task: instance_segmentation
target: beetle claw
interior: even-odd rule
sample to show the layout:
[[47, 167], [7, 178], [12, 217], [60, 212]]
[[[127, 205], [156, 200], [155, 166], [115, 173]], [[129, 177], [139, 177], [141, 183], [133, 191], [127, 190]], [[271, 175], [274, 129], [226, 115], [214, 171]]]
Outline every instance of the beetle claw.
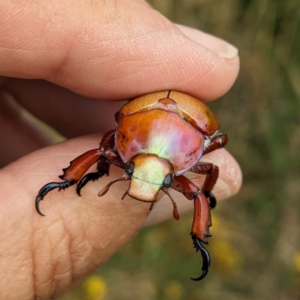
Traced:
[[45, 195], [52, 190], [58, 188], [60, 192], [61, 189], [65, 189], [74, 184], [76, 182], [69, 181], [66, 181], [62, 182], [52, 182], [47, 184], [41, 188], [36, 198], [35, 205], [36, 211], [42, 216], [46, 216], [40, 211], [39, 206], [40, 201], [42, 201]]
[[40, 211], [39, 207], [39, 203], [42, 199], [43, 201], [43, 197], [39, 195], [36, 197], [35, 205], [36, 209], [36, 211], [42, 216], [46, 216]]
[[76, 192], [80, 197], [81, 195], [81, 190], [89, 181], [93, 181], [97, 180], [103, 176], [104, 175], [109, 175], [108, 170], [98, 170], [97, 172], [89, 173], [84, 176], [78, 183], [76, 188]]
[[215, 208], [217, 203], [217, 202], [216, 198], [212, 192], [208, 191], [205, 191], [204, 189], [203, 193], [206, 197], [207, 198], [209, 199], [209, 205], [211, 209]]
[[199, 281], [203, 279], [207, 274], [210, 266], [211, 258], [210, 260], [210, 255], [207, 249], [202, 245], [200, 240], [194, 233], [191, 234], [194, 246], [198, 252], [198, 249], [201, 253], [203, 262], [202, 263], [202, 273], [199, 277], [195, 278], [190, 278], [195, 281]]

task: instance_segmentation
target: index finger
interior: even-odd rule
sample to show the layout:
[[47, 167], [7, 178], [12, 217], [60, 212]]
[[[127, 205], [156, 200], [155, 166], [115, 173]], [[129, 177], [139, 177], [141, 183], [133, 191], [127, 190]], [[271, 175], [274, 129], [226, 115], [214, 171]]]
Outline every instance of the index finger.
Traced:
[[237, 75], [239, 65], [236, 50], [223, 41], [218, 40], [217, 44], [222, 46], [215, 47], [216, 43], [208, 42], [208, 36], [195, 37], [195, 32], [189, 34], [190, 30], [177, 27], [142, 1], [127, 1], [101, 2], [83, 2], [77, 1], [71, 6], [66, 2], [56, 0], [45, 6], [43, 1], [35, 1], [35, 5], [22, 5], [22, 9], [16, 9], [21, 5], [20, 1], [9, 0], [1, 4], [0, 16], [2, 32], [0, 36], [0, 54], [1, 75], [5, 76], [32, 79], [44, 79], [82, 95], [93, 98], [106, 99], [125, 99], [155, 91], [173, 89], [189, 93], [203, 100], [215, 99], [225, 93], [233, 83]]

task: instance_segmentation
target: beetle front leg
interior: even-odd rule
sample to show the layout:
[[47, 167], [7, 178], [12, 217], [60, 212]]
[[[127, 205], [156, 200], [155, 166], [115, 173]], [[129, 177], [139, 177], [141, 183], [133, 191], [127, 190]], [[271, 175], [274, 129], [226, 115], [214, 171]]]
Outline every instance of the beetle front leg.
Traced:
[[76, 191], [79, 196], [81, 196], [81, 190], [89, 181], [93, 181], [97, 180], [104, 175], [109, 175], [109, 166], [112, 164], [119, 167], [124, 169], [125, 168], [125, 164], [124, 163], [118, 154], [111, 150], [108, 150], [103, 153], [102, 154], [99, 161], [98, 160], [97, 168], [97, 172], [88, 173], [83, 177], [82, 177], [77, 186]]
[[[85, 186], [88, 181], [97, 179], [104, 175], [108, 175], [109, 169], [109, 165], [115, 161], [118, 166], [118, 158], [114, 158], [114, 153], [112, 149], [114, 148], [114, 136], [115, 130], [111, 130], [104, 135], [100, 143], [99, 149], [94, 149], [86, 152], [70, 162], [70, 167], [63, 169], [64, 174], [59, 177], [65, 181], [61, 182], [52, 182], [47, 184], [41, 188], [36, 198], [35, 204], [37, 212], [41, 215], [43, 215], [39, 208], [39, 204], [42, 199], [52, 190], [58, 188], [59, 190], [67, 188], [72, 185], [73, 185], [79, 181], [78, 185], [76, 190], [78, 195], [80, 195], [80, 190]], [[97, 162], [98, 160], [97, 172], [88, 174], [82, 178], [82, 177], [91, 166]], [[106, 159], [111, 155], [112, 159]]]
[[124, 169], [124, 164], [118, 154], [113, 150], [115, 146], [114, 135], [115, 137], [115, 130], [109, 130], [103, 137], [100, 143], [100, 147], [101, 155], [97, 165], [97, 172], [92, 172], [87, 174], [81, 179], [77, 185], [76, 191], [79, 196], [81, 196], [81, 189], [90, 181], [94, 181], [100, 179], [104, 175], [109, 175], [109, 167], [111, 163]]
[[52, 182], [47, 184], [41, 188], [36, 198], [35, 206], [37, 211], [40, 215], [45, 216], [41, 212], [39, 208], [39, 204], [41, 200], [45, 197], [47, 193], [54, 189], [58, 188], [59, 190], [67, 188], [72, 185], [79, 181], [80, 179], [89, 168], [99, 160], [101, 153], [99, 149], [95, 149], [88, 151], [78, 157], [70, 162], [70, 167], [63, 169], [64, 175], [58, 176], [65, 181], [61, 182]]
[[197, 281], [203, 279], [207, 275], [210, 265], [210, 257], [209, 253], [202, 244], [203, 243], [207, 244], [207, 237], [210, 237], [209, 227], [212, 225], [211, 220], [210, 209], [208, 201], [205, 195], [197, 187], [194, 183], [187, 178], [183, 176], [175, 176], [173, 181], [171, 187], [184, 195], [188, 199], [194, 201], [194, 215], [191, 232], [191, 235], [193, 242], [196, 251], [200, 251], [202, 258], [202, 274], [197, 278], [190, 278]]
[[110, 176], [109, 175], [109, 164], [105, 164], [100, 161], [98, 161], [97, 166], [97, 172], [92, 172], [87, 174], [83, 177], [80, 180], [77, 185], [76, 189], [76, 193], [80, 196], [81, 196], [81, 190], [89, 181], [93, 181], [97, 180], [103, 176], [104, 175]]

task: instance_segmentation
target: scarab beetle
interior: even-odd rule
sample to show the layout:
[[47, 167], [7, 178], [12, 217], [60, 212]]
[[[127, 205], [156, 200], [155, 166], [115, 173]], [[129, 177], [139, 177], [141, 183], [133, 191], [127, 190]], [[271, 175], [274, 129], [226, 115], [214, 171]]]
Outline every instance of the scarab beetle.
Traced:
[[[159, 190], [165, 193], [171, 198], [173, 206], [173, 215], [175, 219], [179, 218], [176, 204], [167, 190], [171, 188], [181, 193], [189, 200], [194, 200], [194, 215], [191, 232], [191, 236], [194, 246], [202, 254], [202, 274], [192, 280], [202, 280], [208, 272], [210, 264], [210, 257], [209, 253], [202, 244], [206, 244], [211, 224], [210, 208], [216, 207], [216, 199], [211, 192], [217, 180], [219, 171], [218, 167], [213, 164], [200, 161], [201, 156], [225, 146], [227, 142], [227, 135], [219, 132], [219, 123], [210, 109], [198, 99], [176, 91], [163, 91], [136, 98], [125, 104], [115, 116], [118, 127], [106, 133], [101, 140], [99, 148], [90, 150], [71, 161], [70, 166], [63, 170], [63, 175], [59, 176], [64, 182], [51, 182], [42, 187], [36, 198], [36, 211], [42, 215], [39, 205], [47, 193], [54, 189], [64, 189], [77, 183], [76, 192], [80, 196], [81, 190], [89, 181], [93, 181], [105, 175], [109, 175], [109, 169], [111, 164], [124, 169], [126, 174], [121, 178], [111, 182], [99, 192], [99, 196], [104, 195], [115, 182], [129, 180], [129, 186], [123, 197], [128, 195], [137, 200], [151, 203], [150, 210], [156, 201]], [[187, 172], [192, 172], [205, 175], [205, 179], [201, 188], [183, 175]], [[85, 174], [90, 167], [97, 162], [97, 172]]]

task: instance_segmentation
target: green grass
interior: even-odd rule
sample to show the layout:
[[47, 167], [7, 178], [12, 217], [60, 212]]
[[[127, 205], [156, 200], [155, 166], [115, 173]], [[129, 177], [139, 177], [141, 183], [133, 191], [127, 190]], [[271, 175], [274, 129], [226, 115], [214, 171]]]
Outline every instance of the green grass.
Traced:
[[[183, 216], [179, 223], [172, 220], [151, 228], [144, 229], [133, 242], [112, 258], [108, 263], [95, 273], [107, 285], [104, 298], [99, 295], [95, 299], [122, 300], [137, 299], [188, 300], [215, 299], [231, 300], [236, 299], [300, 299], [300, 200], [300, 159], [299, 155], [300, 141], [300, 2], [277, 0], [232, 0], [224, 1], [202, 0], [151, 0], [150, 3], [173, 21], [204, 30], [231, 42], [239, 48], [241, 60], [241, 72], [236, 84], [228, 94], [211, 106], [218, 117], [223, 129], [230, 137], [228, 148], [238, 160], [243, 170], [244, 182], [241, 192], [232, 199], [224, 203], [220, 203], [214, 212], [215, 220], [212, 232], [214, 236], [209, 246], [213, 261], [212, 269], [209, 275], [204, 281], [197, 283], [188, 280], [187, 275], [198, 275], [200, 264], [200, 257], [194, 253], [188, 233], [192, 216]], [[81, 285], [62, 299], [89, 299], [83, 284]], [[88, 278], [84, 284], [90, 284]]]

